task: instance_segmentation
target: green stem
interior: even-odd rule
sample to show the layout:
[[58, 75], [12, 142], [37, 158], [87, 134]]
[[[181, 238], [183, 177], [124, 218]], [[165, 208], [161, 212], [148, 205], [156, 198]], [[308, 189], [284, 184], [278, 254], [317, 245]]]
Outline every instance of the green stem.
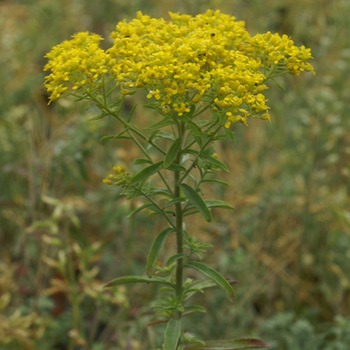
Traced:
[[175, 229], [176, 227], [172, 221], [169, 218], [161, 207], [148, 195], [144, 191], [143, 192], [141, 188], [137, 188], [138, 191], [150, 202], [156, 207], [157, 207], [163, 216], [169, 224], [171, 227]]
[[[132, 133], [133, 132], [128, 131], [128, 133], [131, 138], [134, 142], [149, 160], [153, 163], [153, 161], [151, 157], [143, 146], [136, 138]], [[167, 188], [171, 195], [173, 195], [173, 194], [172, 190], [161, 171], [158, 171], [157, 173], [160, 177]]]
[[[176, 229], [177, 254], [183, 254], [183, 212], [181, 203], [175, 203]], [[176, 283], [175, 288], [177, 299], [180, 300], [182, 295], [183, 283], [183, 259], [178, 259], [176, 267]], [[180, 171], [174, 171], [174, 198], [180, 197], [180, 183], [181, 185], [180, 176]], [[178, 124], [178, 135], [181, 140], [184, 133], [184, 128], [183, 124]], [[180, 164], [181, 162], [182, 151], [181, 146], [176, 158], [176, 164]], [[176, 317], [180, 318], [182, 314], [178, 313]]]
[[197, 161], [206, 148], [212, 141], [217, 132], [223, 127], [220, 124], [213, 132], [213, 133], [203, 145], [200, 150], [198, 154], [195, 158], [190, 166], [185, 173], [179, 180], [179, 184], [181, 184], [195, 166], [197, 162]]

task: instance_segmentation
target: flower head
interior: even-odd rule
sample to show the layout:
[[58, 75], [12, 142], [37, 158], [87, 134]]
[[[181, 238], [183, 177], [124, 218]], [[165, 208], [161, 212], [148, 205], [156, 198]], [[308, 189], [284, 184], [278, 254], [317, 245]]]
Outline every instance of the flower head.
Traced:
[[285, 35], [267, 33], [250, 36], [246, 30], [243, 22], [217, 11], [208, 10], [207, 12], [193, 17], [176, 13], [170, 13], [171, 20], [155, 19], [138, 12], [137, 17], [129, 22], [123, 21], [118, 23], [115, 31], [111, 33], [113, 44], [106, 52], [97, 46], [101, 39], [98, 35], [86, 33], [75, 34], [72, 39], [57, 46], [46, 56], [50, 60], [44, 69], [52, 72], [46, 79], [46, 86], [51, 95], [51, 100], [55, 100], [68, 89], [76, 90], [86, 86], [94, 87], [104, 74], [114, 79], [122, 95], [127, 95], [138, 89], [146, 92], [147, 98], [152, 99], [159, 105], [163, 114], [181, 117], [196, 109], [197, 104], [208, 104], [212, 110], [222, 116], [226, 127], [233, 123], [240, 122], [247, 124], [248, 117], [257, 117], [265, 120], [269, 119], [267, 101], [262, 92], [267, 89], [265, 82], [276, 75], [287, 73], [297, 75], [304, 71], [312, 71], [313, 67], [307, 61], [311, 59], [311, 52], [303, 46], [298, 47]]
[[107, 53], [99, 47], [99, 42], [103, 39], [98, 35], [86, 32], [73, 35], [72, 40], [64, 42], [54, 47], [46, 56], [49, 60], [43, 71], [51, 71], [50, 75], [46, 76], [45, 86], [50, 94], [50, 101], [58, 99], [63, 93], [69, 89], [74, 90], [80, 89], [84, 86], [91, 87], [95, 87], [100, 77], [108, 71], [110, 66], [115, 63]]

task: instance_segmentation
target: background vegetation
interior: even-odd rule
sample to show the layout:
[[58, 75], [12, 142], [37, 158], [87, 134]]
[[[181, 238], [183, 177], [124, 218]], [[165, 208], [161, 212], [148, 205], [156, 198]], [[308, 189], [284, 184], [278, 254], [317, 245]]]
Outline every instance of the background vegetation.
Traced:
[[[14, 0], [0, 2], [0, 326], [0, 349], [46, 349], [141, 350], [157, 346], [157, 327], [144, 327], [151, 318], [144, 308], [157, 291], [143, 287], [121, 288], [102, 293], [102, 284], [119, 275], [144, 272], [145, 251], [162, 224], [157, 217], [151, 220], [143, 213], [131, 220], [126, 217], [132, 207], [137, 207], [140, 203], [129, 203], [101, 182], [115, 163], [131, 164], [138, 151], [114, 141], [99, 142], [100, 138], [117, 128], [112, 120], [87, 121], [95, 112], [69, 100], [61, 100], [48, 106], [47, 96], [43, 87], [45, 55], [52, 47], [80, 30], [101, 34], [108, 41], [108, 35], [118, 21], [133, 18], [138, 10], [155, 17], [167, 17], [168, 11], [198, 14], [210, 8], [218, 9], [245, 21], [250, 33], [270, 31], [290, 35], [296, 44], [311, 47], [315, 61], [316, 77], [306, 74], [297, 79], [282, 79], [279, 83], [283, 89], [271, 89], [269, 96], [273, 118], [271, 124], [252, 120], [247, 127], [237, 127], [235, 144], [223, 143], [218, 155], [230, 166], [231, 174], [222, 174], [222, 180], [229, 182], [229, 188], [208, 188], [236, 207], [234, 214], [216, 210], [214, 222], [208, 225], [200, 219], [190, 224], [188, 230], [195, 230], [200, 239], [215, 244], [208, 261], [225, 275], [238, 281], [236, 305], [230, 305], [221, 290], [213, 289], [202, 300], [210, 311], [205, 317], [192, 318], [192, 326], [196, 333], [211, 339], [256, 336], [270, 343], [273, 350], [346, 350], [350, 340], [350, 144], [349, 94], [350, 50], [348, 43], [350, 31], [350, 2], [346, 0], [234, 0], [230, 1], [210, 0], [192, 1], [169, 0], [135, 1], [113, 0], [94, 1], [86, 0]], [[152, 114], [139, 108], [136, 112], [141, 125]]]

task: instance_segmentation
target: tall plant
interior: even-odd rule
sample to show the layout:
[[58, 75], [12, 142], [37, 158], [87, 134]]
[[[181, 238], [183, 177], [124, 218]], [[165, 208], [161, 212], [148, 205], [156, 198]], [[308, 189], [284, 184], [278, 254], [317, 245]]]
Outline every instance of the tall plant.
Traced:
[[[164, 218], [164, 228], [155, 238], [148, 253], [144, 276], [127, 276], [119, 277], [107, 283], [106, 287], [131, 283], [155, 283], [161, 286], [161, 295], [153, 304], [157, 319], [167, 323], [164, 335], [163, 349], [234, 349], [266, 347], [267, 343], [254, 339], [240, 339], [217, 342], [204, 341], [185, 334], [182, 327], [182, 318], [191, 314], [206, 311], [204, 307], [187, 303], [195, 294], [216, 285], [223, 289], [233, 302], [235, 295], [231, 281], [203, 262], [203, 256], [210, 244], [198, 241], [185, 227], [187, 217], [198, 213], [209, 223], [212, 219], [211, 208], [233, 209], [230, 204], [217, 199], [206, 199], [202, 188], [205, 183], [225, 184], [214, 176], [220, 170], [229, 171], [227, 165], [216, 157], [215, 142], [227, 139], [234, 142], [234, 127], [238, 122], [247, 125], [249, 118], [270, 120], [266, 97], [261, 93], [267, 89], [266, 81], [287, 73], [298, 75], [303, 71], [313, 71], [310, 49], [295, 46], [292, 40], [285, 35], [267, 33], [250, 36], [242, 23], [230, 16], [209, 9], [206, 13], [194, 16], [170, 13], [171, 20], [153, 19], [139, 12], [135, 20], [119, 22], [111, 36], [114, 44], [106, 51], [99, 47], [102, 37], [87, 32], [74, 35], [71, 39], [56, 46], [46, 55], [48, 62], [44, 69], [50, 73], [46, 78], [45, 86], [50, 94], [50, 102], [64, 96], [73, 96], [78, 99], [94, 103], [101, 112], [94, 120], [109, 116], [115, 118], [121, 128], [119, 133], [104, 138], [127, 139], [133, 142], [143, 154], [143, 158], [135, 159], [134, 163], [142, 166], [142, 170], [131, 175], [124, 165], [116, 165], [104, 181], [108, 185], [119, 186], [128, 198], [143, 197], [146, 202], [129, 215], [146, 209]], [[135, 106], [128, 115], [124, 115], [122, 107], [127, 96], [135, 93], [143, 93], [152, 102], [144, 106], [152, 109], [159, 117], [156, 123], [149, 123], [141, 129], [134, 114]], [[162, 267], [157, 264], [157, 257], [168, 237], [176, 236], [176, 254], [170, 257]], [[197, 280], [186, 277], [186, 273], [191, 268], [205, 276], [204, 280]], [[159, 182], [151, 181], [158, 176]]]

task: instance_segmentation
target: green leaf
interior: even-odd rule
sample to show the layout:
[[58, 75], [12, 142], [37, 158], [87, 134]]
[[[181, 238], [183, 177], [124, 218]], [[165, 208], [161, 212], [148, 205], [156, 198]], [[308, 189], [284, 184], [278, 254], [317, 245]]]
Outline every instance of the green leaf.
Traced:
[[210, 222], [212, 218], [211, 212], [199, 194], [190, 186], [186, 184], [181, 184], [180, 186], [188, 199], [199, 211], [205, 219], [206, 221]]
[[[133, 116], [137, 106], [137, 104], [135, 104], [132, 108], [127, 119], [127, 122], [130, 123], [131, 119]], [[136, 92], [135, 90], [134, 94]]]
[[229, 170], [227, 166], [226, 165], [215, 158], [213, 157], [209, 157], [205, 159], [207, 160], [205, 161], [207, 161], [213, 165], [224, 170], [224, 171], [229, 172]]
[[148, 159], [140, 158], [136, 158], [138, 159], [135, 159], [133, 163], [136, 165], [141, 164], [152, 164], [152, 161]]
[[127, 217], [128, 218], [132, 217], [134, 215], [140, 211], [147, 208], [148, 209], [160, 214], [161, 212], [161, 211], [158, 207], [151, 203], [147, 203], [137, 208], [130, 213], [129, 214]]
[[167, 153], [164, 161], [163, 166], [165, 169], [169, 167], [176, 159], [178, 155], [181, 150], [181, 139], [179, 138], [175, 140], [169, 149]]
[[185, 168], [182, 166], [178, 164], [174, 164], [174, 163], [170, 165], [169, 165], [167, 169], [171, 171], [181, 171], [186, 172], [186, 168]]
[[214, 147], [210, 147], [208, 148], [202, 152], [201, 157], [202, 158], [206, 159], [211, 156], [211, 155], [215, 153], [215, 149]]
[[199, 152], [195, 150], [190, 149], [186, 149], [182, 152], [184, 153], [188, 153], [191, 154], [195, 156], [198, 156]]
[[135, 185], [140, 182], [144, 181], [157, 172], [162, 169], [162, 161], [159, 162], [154, 164], [153, 164], [146, 168], [145, 168], [142, 170], [132, 178], [129, 184], [131, 186]]
[[172, 200], [171, 200], [165, 205], [164, 205], [163, 209], [165, 209], [175, 204], [184, 202], [185, 200], [185, 198], [181, 197], [177, 197], [179, 198], [176, 198]]
[[190, 131], [191, 135], [196, 136], [203, 136], [204, 134], [200, 127], [195, 123], [193, 122], [189, 122], [188, 125], [188, 127]]
[[194, 285], [193, 287], [186, 291], [186, 295], [184, 301], [186, 301], [189, 299], [194, 295], [198, 293], [204, 293], [204, 289], [212, 288], [218, 285], [216, 285], [216, 284], [213, 280], [209, 279], [210, 280], [206, 280]]
[[[218, 200], [206, 200], [204, 201], [208, 208], [220, 208], [229, 209], [233, 209], [235, 208], [228, 203], [224, 201]], [[185, 210], [188, 210], [194, 208], [194, 204], [190, 203], [186, 206]]]
[[245, 339], [238, 339], [210, 341], [205, 341], [205, 345], [197, 344], [186, 347], [185, 350], [229, 350], [252, 349], [257, 349], [270, 347], [267, 343], [261, 340], [253, 338], [247, 338]]
[[146, 269], [146, 274], [150, 277], [152, 277], [153, 272], [155, 263], [156, 263], [156, 259], [165, 242], [166, 239], [169, 234], [175, 230], [172, 228], [167, 228], [160, 233], [153, 242], [153, 243], [147, 258]]
[[107, 140], [111, 139], [116, 138], [116, 135], [108, 135], [110, 136], [105, 136], [101, 137], [99, 141], [101, 141], [99, 142]]
[[226, 128], [223, 129], [225, 129], [225, 133], [227, 137], [230, 141], [235, 142], [235, 138], [234, 134], [230, 129]]
[[167, 197], [172, 198], [172, 194], [170, 193], [168, 189], [164, 188], [161, 188], [153, 187], [149, 189], [148, 188], [148, 192], [147, 190], [148, 195], [163, 195]]
[[205, 202], [208, 207], [211, 208], [219, 208], [230, 209], [234, 209], [234, 207], [225, 201], [217, 200], [206, 200]]
[[197, 262], [191, 261], [193, 262], [187, 262], [184, 267], [189, 267], [194, 269], [202, 273], [206, 276], [212, 280], [220, 287], [225, 291], [231, 300], [232, 301], [234, 301], [235, 295], [235, 293], [232, 287], [228, 281], [218, 272], [212, 268], [203, 263]]
[[101, 119], [109, 115], [108, 113], [104, 112], [102, 112], [102, 113], [96, 116], [89, 119], [87, 120], [89, 121], [93, 121]]
[[204, 179], [206, 180], [202, 180], [202, 182], [208, 182], [221, 184], [227, 186], [228, 186], [228, 183], [224, 181], [213, 179]]
[[127, 136], [123, 136], [123, 134], [129, 130], [129, 128], [125, 128], [127, 129], [124, 129], [119, 133], [115, 135], [105, 136], [100, 139], [100, 142], [105, 140], [112, 139], [112, 138], [119, 139], [124, 138], [129, 139], [131, 138]]
[[152, 278], [141, 276], [129, 275], [131, 276], [125, 276], [114, 279], [108, 282], [104, 287], [105, 288], [113, 287], [114, 286], [127, 284], [134, 283], [147, 283], [147, 284], [151, 283], [168, 285], [173, 286], [173, 284], [167, 280], [163, 278], [157, 277], [152, 277]]
[[187, 255], [183, 253], [180, 253], [176, 254], [172, 256], [167, 260], [166, 265], [169, 266], [176, 261], [180, 259], [188, 257], [187, 256]]
[[160, 121], [153, 124], [146, 128], [150, 130], [155, 129], [159, 129], [166, 126], [171, 125], [176, 123], [169, 117], [166, 117]]
[[176, 350], [177, 348], [181, 333], [181, 319], [170, 319], [168, 323], [165, 331], [164, 340], [163, 350]]
[[[185, 306], [184, 311], [186, 314], [199, 312], [204, 313], [208, 312], [207, 311], [203, 306], [197, 305], [192, 305], [188, 306]], [[182, 315], [185, 316], [187, 315]]]
[[156, 131], [155, 135], [154, 136], [154, 137], [158, 137], [166, 139], [173, 140], [173, 141], [175, 140], [175, 136], [173, 134], [166, 132], [160, 131]]

